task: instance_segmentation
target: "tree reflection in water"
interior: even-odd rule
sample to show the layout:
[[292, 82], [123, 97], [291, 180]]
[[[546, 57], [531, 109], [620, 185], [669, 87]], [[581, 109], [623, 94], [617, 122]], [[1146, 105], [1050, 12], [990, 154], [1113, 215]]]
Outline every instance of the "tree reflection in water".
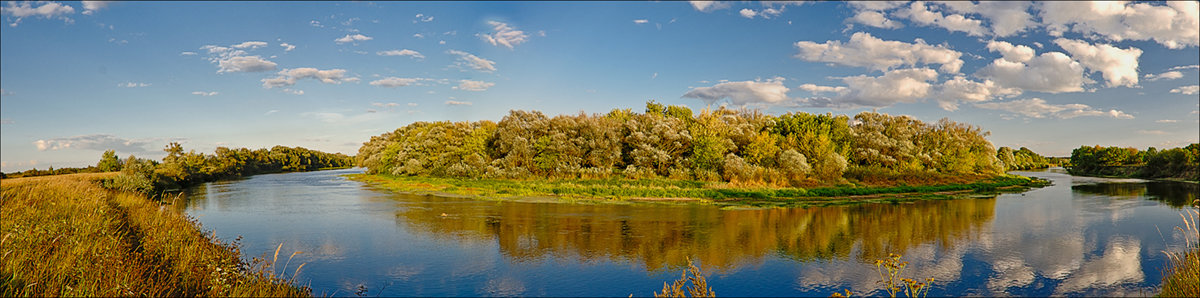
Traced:
[[642, 263], [650, 272], [686, 266], [688, 256], [696, 257], [707, 270], [727, 271], [751, 263], [759, 263], [770, 253], [800, 261], [848, 259], [865, 262], [885, 257], [890, 253], [905, 253], [914, 246], [935, 242], [943, 249], [952, 249], [957, 243], [969, 241], [993, 217], [995, 198], [929, 201], [901, 204], [879, 204], [791, 209], [725, 210], [708, 206], [628, 205], [602, 205], [468, 201], [420, 196], [420, 200], [405, 200], [407, 206], [396, 211], [397, 222], [419, 232], [463, 242], [495, 241], [504, 255], [516, 262], [536, 260], [546, 257], [577, 257], [580, 261], [619, 260]]

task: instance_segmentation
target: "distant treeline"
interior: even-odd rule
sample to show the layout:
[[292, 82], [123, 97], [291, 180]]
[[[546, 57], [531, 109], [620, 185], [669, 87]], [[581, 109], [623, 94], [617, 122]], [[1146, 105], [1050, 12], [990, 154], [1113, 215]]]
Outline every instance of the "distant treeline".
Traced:
[[548, 116], [536, 111], [512, 111], [500, 121], [452, 122], [417, 122], [373, 138], [361, 147], [356, 157], [358, 165], [367, 168], [369, 173], [447, 177], [520, 179], [543, 178], [662, 178], [707, 181], [729, 181], [737, 184], [787, 186], [829, 184], [871, 180], [880, 177], [911, 179], [915, 177], [995, 176], [1010, 166], [997, 159], [997, 151], [978, 127], [943, 119], [935, 123], [926, 123], [910, 117], [864, 112], [850, 118], [845, 115], [790, 113], [779, 116], [766, 115], [756, 110], [706, 109], [696, 113], [686, 107], [648, 102], [644, 113], [636, 113], [628, 109], [615, 109], [605, 114]]
[[1047, 168], [1052, 165], [1058, 165], [1059, 161], [1054, 158], [1044, 157], [1027, 148], [1023, 147], [1015, 151], [1008, 147], [1000, 147], [997, 151], [997, 157], [1001, 163], [1005, 166], [1006, 170], [1026, 170]]
[[1090, 146], [1082, 146], [1072, 151], [1070, 173], [1077, 175], [1089, 175], [1149, 178], [1176, 178], [1195, 181], [1200, 181], [1200, 143], [1194, 143], [1182, 148], [1173, 148], [1160, 151], [1153, 147], [1143, 151], [1133, 148]]
[[204, 154], [193, 151], [185, 152], [180, 144], [172, 142], [164, 149], [168, 154], [161, 162], [132, 156], [120, 161], [112, 150], [106, 151], [96, 167], [104, 171], [120, 170], [121, 174], [103, 184], [110, 188], [156, 194], [164, 190], [180, 188], [217, 180], [257, 174], [308, 171], [332, 168], [350, 167], [354, 161], [352, 157], [339, 153], [327, 153], [300, 147], [276, 146], [270, 149], [249, 150], [245, 148], [233, 149], [218, 147], [213, 154]]
[[104, 172], [95, 166], [90, 166], [82, 168], [60, 168], [56, 169], [51, 165], [48, 170], [44, 170], [32, 169], [18, 172], [8, 173], [0, 173], [0, 178], [12, 178], [29, 177], [66, 174], [85, 173], [95, 173]]

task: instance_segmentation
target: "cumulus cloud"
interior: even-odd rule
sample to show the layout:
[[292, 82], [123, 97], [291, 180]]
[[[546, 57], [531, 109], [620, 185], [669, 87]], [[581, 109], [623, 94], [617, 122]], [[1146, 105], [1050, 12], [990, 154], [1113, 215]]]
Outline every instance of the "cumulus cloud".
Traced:
[[255, 49], [268, 46], [268, 43], [260, 41], [248, 41], [237, 44], [231, 46], [232, 48], [245, 49]]
[[959, 102], [968, 103], [972, 103], [988, 101], [995, 98], [1016, 96], [1021, 94], [1021, 90], [1014, 88], [1008, 88], [1001, 86], [993, 81], [987, 80], [980, 82], [969, 80], [962, 76], [956, 76], [955, 78], [945, 81], [938, 85], [932, 97], [942, 109], [949, 111], [957, 111]]
[[722, 1], [689, 1], [689, 2], [695, 10], [703, 12], [710, 12], [715, 10], [724, 9], [730, 7], [729, 3]]
[[1108, 117], [1118, 119], [1133, 119], [1133, 116], [1118, 110], [1101, 111], [1084, 104], [1064, 104], [1060, 105], [1050, 104], [1039, 98], [1029, 98], [1031, 99], [1016, 100], [1005, 102], [998, 102], [978, 103], [973, 106], [985, 109], [1000, 110], [1020, 115], [1029, 118], [1049, 118], [1069, 119], [1084, 116], [1089, 116]]
[[421, 81], [426, 80], [421, 78], [408, 78], [390, 77], [386, 78], [369, 82], [370, 85], [375, 86], [386, 87], [390, 88], [407, 86], [417, 84]]
[[1083, 41], [1060, 38], [1054, 41], [1085, 67], [1095, 72], [1101, 72], [1109, 87], [1121, 86], [1134, 87], [1138, 85], [1138, 59], [1142, 53], [1140, 49], [1133, 47], [1121, 49], [1108, 44], [1092, 45]]
[[97, 11], [108, 6], [112, 1], [81, 1], [82, 6], [84, 10], [81, 14], [88, 15], [92, 15]]
[[194, 95], [207, 96], [214, 96], [219, 94], [219, 92], [213, 91], [209, 92], [199, 91], [194, 91], [190, 93]]
[[699, 99], [710, 105], [723, 99], [727, 99], [735, 105], [744, 106], [750, 104], [760, 104], [767, 105], [784, 103], [788, 98], [786, 94], [789, 90], [783, 83], [782, 77], [764, 81], [751, 81], [729, 82], [720, 83], [710, 87], [701, 87], [695, 88], [682, 95], [682, 97]]
[[308, 78], [315, 79], [327, 84], [339, 84], [343, 82], [348, 82], [357, 81], [359, 78], [346, 77], [346, 70], [342, 69], [319, 70], [318, 68], [301, 68], [285, 69], [279, 72], [277, 77], [262, 79], [263, 87], [268, 89], [272, 88], [290, 86], [294, 85], [298, 80]]
[[133, 82], [128, 82], [126, 83], [122, 83], [117, 85], [120, 87], [130, 88], [147, 87], [152, 85], [149, 83]]
[[754, 19], [753, 18], [758, 15], [758, 13], [753, 10], [744, 8], [745, 9], [740, 10], [739, 13], [742, 17]]
[[360, 34], [354, 34], [352, 35], [348, 34], [340, 38], [335, 39], [335, 43], [341, 44], [353, 42], [366, 41], [371, 40], [374, 38]]
[[447, 53], [460, 56], [454, 65], [460, 67], [468, 67], [483, 72], [492, 72], [496, 71], [495, 62], [493, 61], [478, 57], [472, 54], [466, 52], [455, 50], [449, 50]]
[[839, 93], [843, 92], [847, 90], [847, 88], [842, 86], [821, 86], [813, 84], [807, 83], [799, 86], [798, 85], [798, 89], [814, 93]]
[[1159, 123], [1175, 123], [1179, 122], [1177, 120], [1165, 119], [1160, 119], [1162, 120], [1157, 120], [1154, 122]]
[[488, 21], [488, 24], [492, 26], [494, 32], [491, 34], [478, 34], [485, 41], [495, 46], [504, 46], [513, 49], [515, 46], [528, 40], [528, 35], [521, 31], [516, 29], [508, 24], [495, 21]]
[[887, 41], [876, 38], [865, 32], [858, 32], [853, 34], [848, 43], [832, 40], [822, 43], [816, 43], [808, 41], [801, 41], [794, 43], [800, 52], [794, 57], [808, 61], [827, 62], [851, 66], [863, 67], [883, 71], [905, 65], [914, 66], [918, 64], [941, 64], [940, 70], [947, 73], [957, 73], [964, 63], [960, 58], [962, 53], [939, 46], [932, 46], [927, 44], [921, 39], [916, 39], [914, 43], [907, 43], [899, 41]]
[[1057, 52], [1048, 52], [1024, 62], [1012, 61], [1002, 58], [997, 59], [977, 72], [976, 76], [994, 81], [1005, 87], [1016, 88], [1024, 90], [1054, 93], [1083, 91], [1083, 67], [1065, 54]]
[[296, 47], [297, 46], [287, 43], [281, 43], [279, 46], [283, 47], [285, 52], [290, 52], [290, 51], [295, 49]]
[[1029, 13], [1030, 3], [1025, 1], [982, 1], [975, 3], [968, 1], [944, 1], [939, 3], [944, 5], [950, 10], [954, 12], [966, 14], [979, 14], [990, 23], [990, 27], [992, 34], [1001, 37], [1007, 37], [1024, 31], [1037, 25], [1033, 20], [1033, 16]]
[[648, 20], [644, 19], [637, 19], [633, 20], [633, 23], [638, 24], [645, 24], [649, 22]]
[[39, 151], [70, 149], [95, 150], [99, 151], [108, 150], [113, 150], [124, 153], [149, 153], [152, 151], [145, 148], [152, 140], [139, 140], [120, 138], [113, 135], [105, 134], [92, 134], [61, 138], [45, 139], [40, 139], [32, 143]]
[[[74, 21], [66, 16], [75, 12], [73, 7], [54, 2], [41, 2], [43, 1], [33, 2], [27, 1], [23, 2], [11, 1], [5, 6], [0, 8], [0, 14], [4, 14], [17, 18], [8, 25], [15, 28], [25, 17], [34, 17], [50, 19], [58, 18], [69, 23]], [[41, 4], [34, 8], [34, 4]]]
[[1035, 51], [1030, 47], [1023, 45], [1014, 45], [1010, 43], [1002, 41], [990, 41], [987, 45], [987, 49], [992, 52], [999, 52], [1005, 60], [1016, 62], [1027, 62], [1035, 57]]
[[444, 104], [452, 106], [470, 106], [474, 104], [472, 102], [462, 101], [448, 100], [444, 102]]
[[972, 36], [982, 36], [986, 31], [980, 20], [971, 19], [960, 14], [955, 14], [943, 15], [941, 12], [929, 10], [923, 1], [915, 1], [906, 8], [895, 11], [896, 16], [907, 18], [915, 23], [926, 26], [935, 26], [944, 28], [951, 31], [964, 32]]
[[1169, 92], [1172, 93], [1176, 93], [1186, 95], [1195, 95], [1200, 93], [1200, 85], [1190, 85], [1188, 86], [1182, 86], [1178, 88], [1171, 89]]
[[461, 80], [458, 86], [453, 87], [453, 89], [469, 91], [477, 91], [475, 92], [485, 91], [489, 88], [495, 85], [495, 83], [481, 81], [465, 80]]
[[420, 53], [416, 51], [408, 49], [404, 49], [402, 50], [393, 50], [383, 51], [377, 52], [377, 55], [384, 56], [409, 56], [416, 59], [424, 59], [425, 57]]
[[931, 81], [935, 81], [938, 73], [932, 69], [924, 68], [917, 69], [903, 69], [887, 71], [883, 76], [874, 77], [863, 75], [842, 78], [848, 89], [833, 99], [836, 105], [854, 105], [874, 107], [883, 107], [898, 103], [911, 103], [930, 94], [932, 86]]
[[434, 20], [434, 16], [430, 16], [422, 14], [416, 14], [413, 23], [424, 22], [430, 22]]
[[859, 11], [850, 19], [855, 22], [873, 27], [889, 29], [894, 29], [903, 27], [902, 23], [887, 18], [883, 13], [876, 11]]
[[1069, 31], [1082, 33], [1086, 35], [1095, 34], [1114, 41], [1131, 40], [1152, 40], [1171, 49], [1181, 49], [1185, 47], [1200, 45], [1200, 5], [1195, 1], [1167, 1], [1165, 6], [1146, 3], [1104, 2], [1099, 1], [1083, 3], [1051, 1], [1040, 3], [1040, 16], [1048, 31], [1053, 35], [1060, 35]]
[[1182, 72], [1178, 71], [1169, 71], [1159, 74], [1147, 74], [1143, 77], [1148, 81], [1154, 81], [1163, 79], [1170, 80], [1178, 79], [1183, 77]]
[[231, 72], [259, 72], [275, 70], [277, 65], [277, 64], [268, 60], [264, 59], [259, 56], [237, 56], [219, 60], [218, 65], [219, 68], [218, 73]]

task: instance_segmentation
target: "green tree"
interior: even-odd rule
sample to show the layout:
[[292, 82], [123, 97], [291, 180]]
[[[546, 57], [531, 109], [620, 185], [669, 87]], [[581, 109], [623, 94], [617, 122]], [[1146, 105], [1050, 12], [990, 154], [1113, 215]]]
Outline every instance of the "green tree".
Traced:
[[100, 171], [105, 172], [110, 172], [117, 171], [121, 169], [121, 163], [114, 150], [106, 150], [103, 154], [97, 165]]

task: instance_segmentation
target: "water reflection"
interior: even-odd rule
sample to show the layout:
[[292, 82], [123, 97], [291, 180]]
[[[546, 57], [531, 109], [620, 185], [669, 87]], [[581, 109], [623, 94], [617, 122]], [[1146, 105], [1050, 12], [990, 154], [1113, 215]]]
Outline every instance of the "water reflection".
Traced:
[[1178, 224], [1179, 207], [1166, 206], [1196, 198], [1195, 186], [1075, 177], [1055, 171], [1021, 173], [1053, 180], [1054, 186], [991, 198], [793, 209], [725, 210], [710, 206], [684, 205], [598, 205], [504, 202], [392, 194], [372, 189], [337, 176], [353, 170], [261, 176], [192, 189], [190, 197], [176, 204], [226, 240], [245, 234], [247, 254], [271, 253], [279, 243], [285, 243], [284, 251], [305, 251], [294, 261], [308, 263], [300, 279], [309, 281], [317, 293], [349, 295], [361, 284], [371, 288], [367, 295], [404, 296], [610, 296], [645, 295], [661, 287], [663, 281], [674, 279], [688, 258], [699, 261], [710, 275], [710, 284], [723, 296], [825, 296], [845, 288], [870, 295], [883, 295], [872, 261], [893, 252], [904, 254], [911, 277], [938, 279], [930, 296], [1137, 295], [1156, 292], [1164, 263], [1162, 251], [1178, 248], [1183, 237], [1171, 228]]
[[1153, 181], [1142, 183], [1103, 183], [1075, 185], [1071, 189], [1080, 192], [1136, 199], [1144, 197], [1162, 201], [1175, 208], [1181, 208], [1187, 206], [1200, 195], [1200, 184], [1164, 181]]

